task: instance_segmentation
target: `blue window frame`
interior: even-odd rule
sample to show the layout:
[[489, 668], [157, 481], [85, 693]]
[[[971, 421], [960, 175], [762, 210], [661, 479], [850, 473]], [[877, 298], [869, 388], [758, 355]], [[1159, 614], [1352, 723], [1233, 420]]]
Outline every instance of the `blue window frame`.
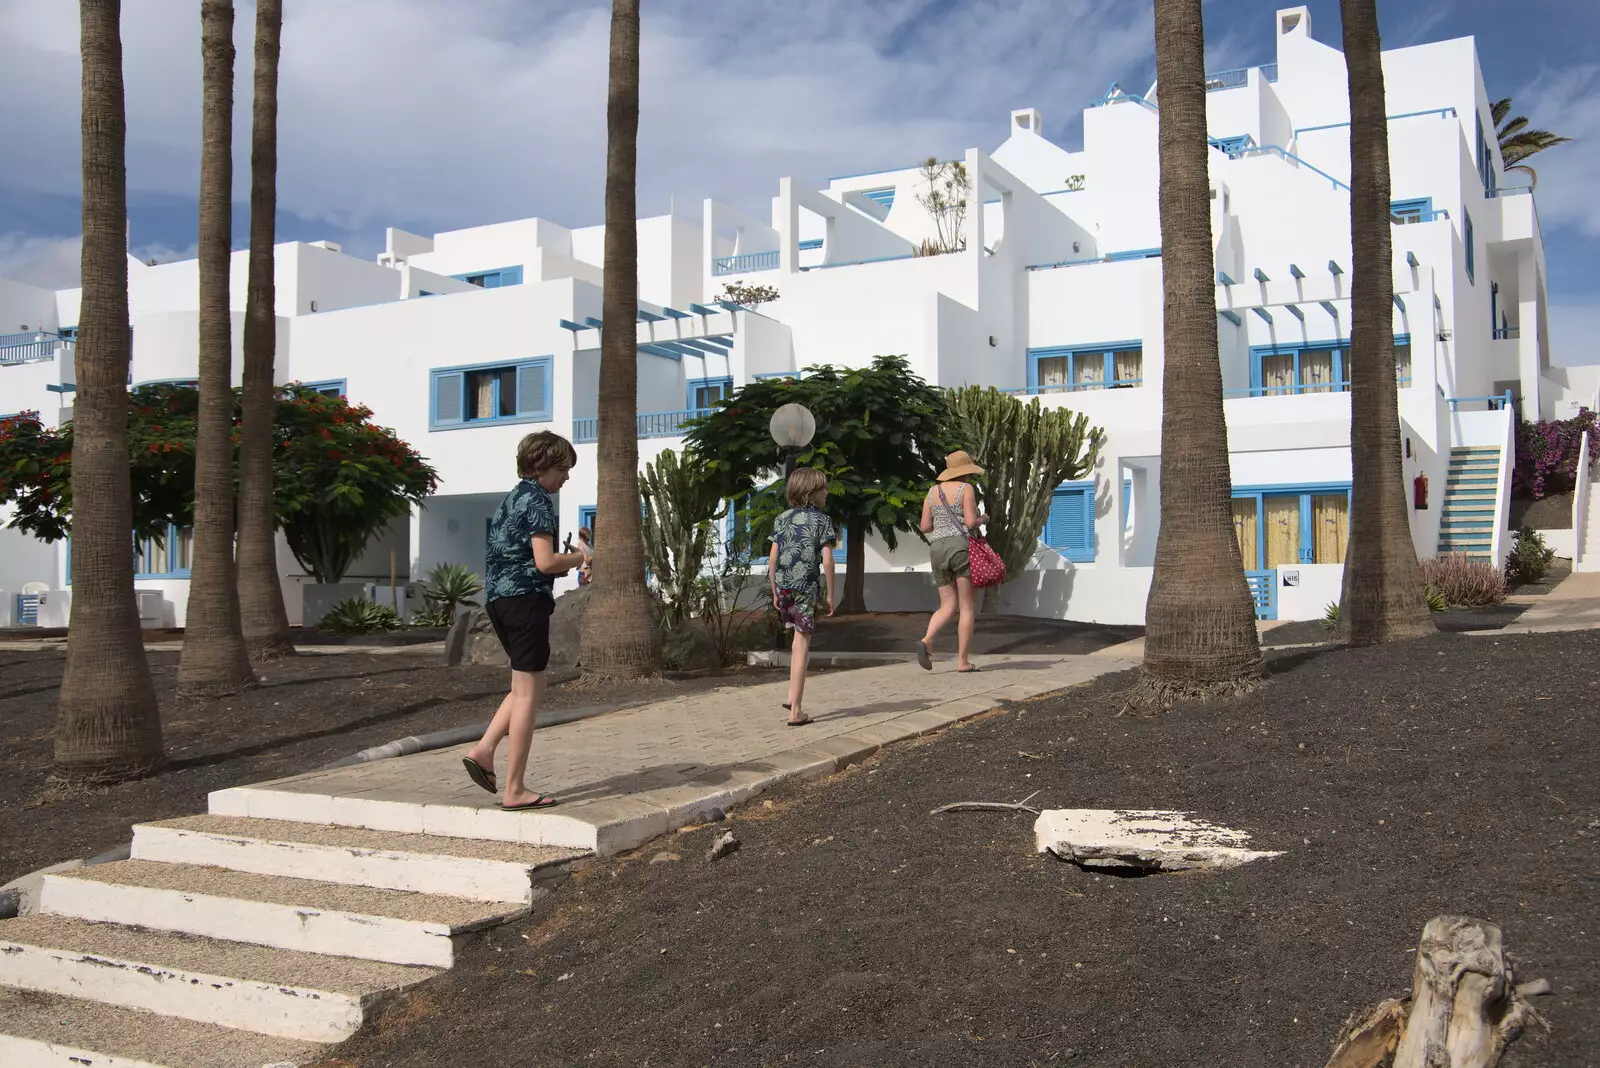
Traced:
[[1028, 349], [1028, 391], [1033, 394], [1108, 388], [1129, 388], [1142, 385], [1142, 340], [1131, 340], [1098, 345]]
[[800, 371], [784, 371], [782, 372], [773, 372], [752, 374], [750, 377], [756, 381], [761, 381], [775, 379], [798, 379], [804, 376]]
[[1470, 283], [1475, 284], [1475, 252], [1474, 227], [1469, 213], [1463, 206], [1463, 240], [1465, 247], [1465, 270]]
[[347, 395], [347, 380], [343, 379], [301, 383], [304, 387], [315, 391], [329, 397], [342, 398]]
[[552, 363], [550, 356], [541, 357], [509, 363], [430, 369], [430, 430], [441, 430], [496, 423], [547, 422], [551, 419]]
[[1482, 113], [1477, 113], [1476, 118], [1476, 162], [1485, 197], [1492, 197], [1496, 196], [1497, 184], [1492, 151], [1485, 130]]
[[492, 289], [521, 284], [523, 279], [523, 269], [520, 265], [485, 271], [477, 271], [454, 275], [451, 277], [482, 288]]
[[695, 378], [686, 380], [686, 408], [690, 410], [701, 410], [713, 408], [733, 394], [733, 381], [731, 377], [724, 376], [709, 378]]
[[1092, 562], [1095, 558], [1094, 512], [1095, 506], [1095, 485], [1093, 481], [1061, 484], [1054, 490], [1045, 527], [1040, 536], [1044, 542], [1071, 562]]
[[[1257, 397], [1326, 392], [1347, 392], [1349, 388], [1348, 341], [1329, 341], [1298, 345], [1277, 345], [1251, 347], [1251, 379], [1248, 395]], [[1394, 343], [1397, 379], [1403, 383], [1410, 382], [1411, 366], [1410, 338], [1408, 334], [1396, 334]]]
[[597, 512], [597, 505], [583, 505], [578, 508], [578, 527], [583, 528], [588, 528], [593, 537]]
[[819, 238], [803, 240], [798, 243], [798, 251], [806, 251], [819, 250], [823, 247], [824, 239]]
[[[135, 580], [189, 578], [192, 553], [192, 528], [169, 526], [165, 537], [138, 539], [133, 542], [134, 564]], [[68, 540], [67, 583], [71, 584], [70, 539]]]
[[1434, 216], [1431, 197], [1408, 199], [1391, 201], [1391, 217], [1406, 223], [1429, 222]]
[[1236, 487], [1232, 490], [1234, 527], [1245, 571], [1259, 571], [1301, 564], [1343, 564], [1347, 547], [1351, 485], [1347, 483]]

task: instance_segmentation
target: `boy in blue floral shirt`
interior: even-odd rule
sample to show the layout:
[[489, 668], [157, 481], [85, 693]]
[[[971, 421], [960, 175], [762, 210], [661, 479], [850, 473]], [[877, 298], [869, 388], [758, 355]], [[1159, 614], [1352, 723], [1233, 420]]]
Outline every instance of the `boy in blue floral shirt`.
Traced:
[[820, 507], [827, 495], [827, 479], [819, 470], [798, 467], [787, 479], [786, 498], [790, 508], [778, 516], [772, 532], [768, 571], [773, 603], [783, 623], [794, 630], [787, 709], [789, 726], [801, 726], [813, 721], [801, 710], [810, 642], [814, 627], [814, 606], [823, 599], [819, 571], [826, 576], [826, 615], [833, 616], [835, 572], [832, 552], [823, 551], [837, 544], [833, 524]]
[[485, 573], [486, 612], [512, 668], [511, 688], [482, 738], [462, 761], [473, 782], [492, 793], [500, 792], [494, 769], [494, 757], [501, 739], [510, 738], [502, 806], [509, 811], [555, 806], [556, 798], [529, 791], [523, 782], [550, 653], [549, 626], [554, 607], [553, 580], [576, 567], [587, 567], [591, 559], [586, 544], [577, 552], [555, 552], [558, 519], [553, 495], [560, 490], [577, 458], [570, 441], [552, 432], [544, 431], [524, 436], [517, 449], [518, 484], [503, 499], [490, 522]]

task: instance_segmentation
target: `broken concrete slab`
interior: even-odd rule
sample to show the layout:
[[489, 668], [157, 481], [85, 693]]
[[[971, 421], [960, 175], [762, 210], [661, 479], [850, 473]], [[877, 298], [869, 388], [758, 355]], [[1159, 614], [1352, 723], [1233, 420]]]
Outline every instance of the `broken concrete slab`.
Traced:
[[1194, 869], [1219, 870], [1236, 867], [1255, 860], [1279, 856], [1282, 852], [1247, 849], [1250, 835], [1205, 821], [1185, 812], [1161, 810], [1107, 809], [1055, 809], [1042, 811], [1035, 823], [1037, 849], [1087, 868], [1151, 873]]

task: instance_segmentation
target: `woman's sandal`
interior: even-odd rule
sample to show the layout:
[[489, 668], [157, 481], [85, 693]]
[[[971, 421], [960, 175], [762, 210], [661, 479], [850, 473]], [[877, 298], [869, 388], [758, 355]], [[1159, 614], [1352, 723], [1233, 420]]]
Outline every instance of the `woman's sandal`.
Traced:
[[511, 806], [501, 805], [502, 811], [519, 811], [552, 807], [559, 803], [557, 798], [540, 793], [531, 801]]
[[976, 666], [969, 666], [971, 667], [958, 669], [957, 673], [973, 673], [978, 672], [982, 669]]
[[481, 788], [491, 793], [497, 793], [498, 789], [494, 772], [484, 768], [471, 758], [463, 758], [463, 764], [473, 782]]
[[804, 715], [800, 720], [787, 720], [786, 725], [790, 727], [797, 727], [811, 724], [815, 721], [808, 715]]
[[917, 648], [916, 652], [918, 662], [923, 669], [931, 671], [933, 667], [930, 652], [925, 641], [919, 639], [916, 644]]

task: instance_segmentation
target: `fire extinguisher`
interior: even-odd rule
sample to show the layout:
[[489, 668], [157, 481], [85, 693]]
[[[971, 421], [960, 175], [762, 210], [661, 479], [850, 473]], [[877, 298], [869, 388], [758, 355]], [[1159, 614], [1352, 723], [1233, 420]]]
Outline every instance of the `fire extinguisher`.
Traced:
[[1418, 510], [1426, 510], [1428, 506], [1428, 477], [1424, 474], [1419, 474], [1414, 480], [1414, 507]]

